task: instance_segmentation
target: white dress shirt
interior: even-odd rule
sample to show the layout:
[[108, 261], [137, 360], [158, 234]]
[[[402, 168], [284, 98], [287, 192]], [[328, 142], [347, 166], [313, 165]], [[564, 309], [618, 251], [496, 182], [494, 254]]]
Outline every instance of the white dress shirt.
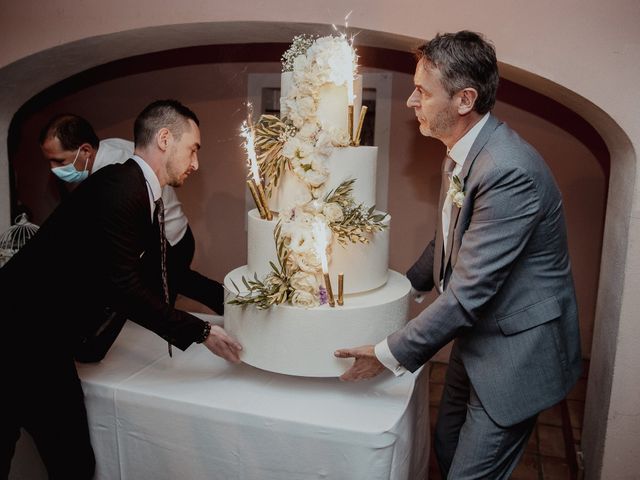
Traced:
[[[459, 175], [463, 168], [466, 159], [476, 138], [487, 121], [490, 114], [487, 113], [460, 139], [453, 146], [446, 154], [456, 163], [451, 176]], [[397, 376], [404, 374], [407, 370], [401, 365], [393, 355], [388, 345], [386, 338], [375, 346], [375, 354], [377, 358], [386, 368], [390, 370]], [[442, 214], [442, 219], [443, 245], [446, 250], [449, 226], [451, 216], [452, 200], [450, 196], [446, 195], [443, 205]], [[417, 302], [421, 302], [423, 292], [416, 291], [412, 287], [412, 296]], [[442, 281], [439, 289], [442, 293]]]
[[[161, 189], [161, 191], [165, 212], [165, 234], [168, 242], [172, 246], [178, 243], [183, 237], [186, 231], [188, 225], [188, 221], [173, 187], [166, 185]], [[134, 144], [133, 142], [117, 138], [110, 138], [101, 141], [90, 173], [93, 173], [107, 165], [126, 162], [129, 158], [133, 158]], [[149, 186], [149, 180], [146, 173], [151, 173], [159, 189], [159, 183], [157, 177], [153, 171], [144, 160], [138, 157], [147, 168], [148, 166], [148, 171], [141, 165]], [[152, 200], [151, 211], [152, 217], [155, 206]], [[154, 198], [157, 199], [159, 195]]]

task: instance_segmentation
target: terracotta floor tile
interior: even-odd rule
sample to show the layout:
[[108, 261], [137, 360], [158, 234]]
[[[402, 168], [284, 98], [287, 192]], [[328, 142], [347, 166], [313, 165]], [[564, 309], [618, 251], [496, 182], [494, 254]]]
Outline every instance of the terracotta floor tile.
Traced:
[[567, 400], [567, 403], [571, 420], [572, 427], [578, 428], [582, 428], [583, 421], [584, 415], [584, 402], [575, 400]]
[[583, 367], [582, 371], [581, 376], [580, 378], [584, 378], [584, 379], [588, 378], [589, 369], [590, 361], [589, 359], [583, 359]]
[[544, 424], [558, 426], [562, 426], [562, 413], [560, 404], [557, 404], [552, 407], [540, 413], [537, 420], [539, 424]]
[[570, 471], [567, 463], [563, 460], [551, 457], [541, 456], [540, 458], [544, 480], [566, 480], [570, 479]]
[[525, 449], [525, 452], [535, 453], [536, 455], [538, 452], [538, 440], [537, 427], [534, 427], [534, 429], [528, 441], [527, 445]]
[[567, 399], [574, 400], [579, 400], [584, 401], [586, 397], [586, 392], [587, 378], [580, 378], [576, 383], [576, 384], [567, 396]]
[[579, 444], [581, 440], [581, 435], [582, 429], [578, 428], [572, 428], [573, 433], [573, 437], [574, 441], [575, 442]]
[[446, 371], [448, 367], [448, 364], [440, 362], [432, 362], [431, 365], [430, 378], [430, 382], [438, 384], [443, 384], [445, 380]]
[[539, 456], [529, 453], [525, 453], [522, 457], [519, 463], [509, 479], [513, 480], [539, 480]]
[[561, 428], [559, 427], [547, 425], [538, 425], [539, 450], [540, 454], [564, 459], [565, 457], [564, 441]]

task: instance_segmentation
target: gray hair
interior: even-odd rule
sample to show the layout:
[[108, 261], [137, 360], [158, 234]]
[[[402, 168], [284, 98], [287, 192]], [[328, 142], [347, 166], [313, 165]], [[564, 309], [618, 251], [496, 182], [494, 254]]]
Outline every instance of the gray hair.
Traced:
[[441, 74], [443, 86], [451, 96], [465, 88], [473, 88], [479, 93], [473, 108], [480, 114], [484, 114], [490, 111], [495, 103], [499, 77], [495, 48], [481, 34], [465, 30], [455, 33], [438, 34], [431, 40], [420, 46], [416, 53], [417, 61], [425, 60], [425, 66], [437, 68]]

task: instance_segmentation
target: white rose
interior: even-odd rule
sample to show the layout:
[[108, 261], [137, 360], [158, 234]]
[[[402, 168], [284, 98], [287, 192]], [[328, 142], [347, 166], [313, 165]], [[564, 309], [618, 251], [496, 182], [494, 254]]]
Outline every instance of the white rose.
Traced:
[[300, 254], [304, 254], [308, 251], [314, 247], [313, 238], [311, 229], [300, 226], [297, 228], [291, 228], [288, 232], [289, 242], [288, 246], [293, 253]]
[[314, 116], [317, 108], [316, 103], [313, 98], [308, 96], [298, 97], [296, 100], [296, 104], [298, 113], [302, 118], [306, 119], [310, 117]]
[[344, 217], [342, 207], [341, 209], [340, 205], [334, 202], [325, 204], [323, 209], [323, 213], [329, 223], [342, 221]]
[[327, 157], [332, 154], [333, 147], [333, 143], [331, 135], [324, 129], [319, 132], [315, 145], [315, 149], [317, 154]]
[[328, 130], [328, 134], [330, 135], [332, 145], [337, 147], [341, 147], [348, 146], [350, 142], [349, 133], [344, 129], [333, 127]]
[[313, 199], [304, 206], [304, 211], [312, 216], [312, 217], [308, 220], [312, 222], [315, 218], [316, 215], [322, 212], [324, 204], [321, 200], [317, 199]]
[[328, 176], [329, 172], [327, 165], [327, 161], [325, 157], [316, 153], [308, 157], [310, 161], [312, 169], [321, 174]]
[[293, 264], [297, 266], [299, 270], [306, 272], [313, 273], [319, 272], [322, 266], [321, 261], [314, 249], [311, 248], [305, 252], [299, 253], [292, 252], [290, 256]]
[[313, 139], [316, 135], [318, 131], [318, 126], [317, 122], [313, 121], [305, 124], [298, 132], [296, 136], [300, 137], [304, 139]]
[[312, 187], [316, 188], [324, 184], [328, 177], [328, 173], [323, 172], [319, 172], [313, 169], [309, 169], [303, 173], [302, 177], [303, 181]]
[[288, 219], [295, 218], [297, 207], [305, 207], [308, 203], [312, 201], [312, 196], [308, 189], [302, 189], [296, 192], [294, 196], [288, 201], [284, 202], [281, 208], [281, 217]]
[[317, 296], [306, 291], [300, 290], [295, 290], [291, 297], [291, 302], [293, 306], [303, 308], [311, 308], [315, 307], [319, 305], [319, 300]]
[[297, 137], [291, 137], [287, 140], [283, 146], [282, 153], [284, 156], [292, 160], [297, 159], [302, 159], [307, 157], [313, 153], [313, 146], [309, 143], [304, 141], [300, 138], [296, 136]]
[[461, 208], [463, 204], [465, 197], [465, 196], [464, 192], [458, 191], [459, 192], [455, 193], [452, 199], [454, 204]]
[[314, 294], [318, 292], [319, 287], [319, 283], [317, 278], [315, 274], [300, 271], [293, 274], [290, 279], [290, 284], [293, 289], [298, 290], [305, 291]]

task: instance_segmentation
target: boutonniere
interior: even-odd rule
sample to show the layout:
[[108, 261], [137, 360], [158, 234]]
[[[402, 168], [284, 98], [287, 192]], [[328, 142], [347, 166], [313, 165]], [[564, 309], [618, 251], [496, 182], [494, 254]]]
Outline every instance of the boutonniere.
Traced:
[[447, 194], [451, 199], [453, 203], [459, 208], [461, 208], [463, 204], [465, 197], [465, 193], [463, 190], [463, 185], [461, 180], [457, 175], [453, 175], [450, 180], [450, 185]]

